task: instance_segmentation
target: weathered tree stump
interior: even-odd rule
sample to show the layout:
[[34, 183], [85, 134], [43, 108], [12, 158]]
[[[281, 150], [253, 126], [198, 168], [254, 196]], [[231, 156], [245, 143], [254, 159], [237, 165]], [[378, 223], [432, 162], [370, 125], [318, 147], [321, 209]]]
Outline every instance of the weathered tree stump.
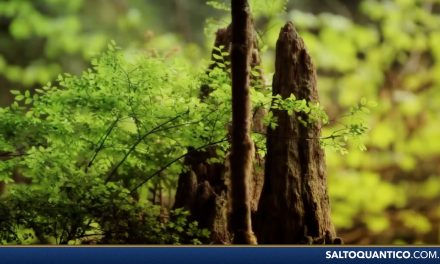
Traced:
[[217, 244], [227, 244], [231, 243], [231, 237], [228, 223], [229, 221], [229, 209], [228, 205], [229, 195], [229, 188], [225, 174], [226, 169], [224, 165], [219, 163], [211, 164], [208, 163], [209, 158], [216, 157], [214, 146], [206, 151], [193, 151], [185, 160], [185, 165], [189, 168], [179, 176], [178, 187], [176, 192], [174, 208], [183, 208], [187, 210], [191, 213], [191, 218], [199, 223], [199, 227], [208, 229], [211, 233], [210, 242]]
[[[267, 128], [267, 151], [265, 167], [265, 181], [259, 205], [257, 229], [258, 243], [268, 244], [333, 243], [335, 232], [330, 219], [330, 210], [324, 152], [319, 142], [321, 124], [312, 124], [304, 125], [298, 120], [299, 116], [306, 120], [306, 116], [297, 113], [290, 116], [283, 110], [273, 110], [273, 114], [277, 119], [278, 125], [275, 129]], [[275, 74], [273, 80], [273, 96], [278, 94], [287, 99], [292, 93], [299, 99], [304, 99], [311, 102], [318, 102], [318, 94], [316, 84], [316, 74], [314, 66], [302, 40], [295, 30], [293, 23], [289, 22], [281, 30], [276, 48], [276, 55]]]

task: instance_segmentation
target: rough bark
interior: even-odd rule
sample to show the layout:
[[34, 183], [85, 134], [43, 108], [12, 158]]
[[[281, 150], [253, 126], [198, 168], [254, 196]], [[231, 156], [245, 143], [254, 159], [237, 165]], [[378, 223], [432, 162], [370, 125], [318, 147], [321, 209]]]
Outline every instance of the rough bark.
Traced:
[[[298, 117], [307, 118], [299, 114], [288, 115], [286, 111], [274, 109], [273, 113], [278, 121], [278, 125], [275, 129], [267, 128], [267, 151], [265, 169], [265, 180], [258, 213], [258, 239], [260, 243], [271, 244], [333, 243], [335, 232], [330, 219], [330, 211], [324, 153], [319, 143], [320, 131], [320, 124], [310, 124], [306, 126], [298, 121]], [[273, 80], [273, 95], [281, 94], [282, 98], [286, 98], [293, 94], [298, 98], [313, 102], [318, 102], [318, 96], [315, 69], [308, 54], [303, 41], [297, 33], [293, 24], [289, 22], [281, 30], [276, 48], [275, 74]]]
[[251, 127], [251, 110], [249, 84], [250, 80], [250, 66], [252, 46], [253, 32], [249, 6], [247, 0], [235, 0], [231, 2], [232, 28], [231, 64], [232, 84], [232, 148], [230, 157], [231, 171], [231, 190], [232, 202], [231, 225], [234, 236], [233, 243], [240, 244], [255, 244], [256, 240], [252, 230], [250, 196], [249, 187], [252, 174], [253, 144], [250, 137]]
[[228, 224], [229, 211], [228, 204], [228, 191], [227, 181], [225, 178], [225, 166], [222, 164], [208, 164], [209, 159], [216, 156], [214, 146], [205, 151], [195, 151], [185, 159], [185, 164], [189, 170], [183, 173], [179, 177], [178, 187], [176, 192], [174, 208], [183, 208], [190, 211], [192, 219], [199, 223], [199, 227], [208, 229], [211, 233], [210, 242], [216, 244], [230, 244], [232, 241]]

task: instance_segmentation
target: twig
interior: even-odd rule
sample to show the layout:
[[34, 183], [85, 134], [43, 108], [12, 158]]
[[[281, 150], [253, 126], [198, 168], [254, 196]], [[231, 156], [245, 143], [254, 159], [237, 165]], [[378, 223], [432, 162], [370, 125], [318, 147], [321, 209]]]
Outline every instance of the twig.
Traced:
[[93, 156], [89, 162], [86, 168], [85, 167], [85, 172], [87, 172], [89, 168], [93, 165], [93, 163], [97, 156], [99, 152], [103, 149], [104, 145], [105, 142], [116, 125], [120, 120], [120, 117], [118, 117], [111, 125], [107, 130], [105, 134], [99, 141], [100, 141], [100, 145], [97, 147]]
[[158, 175], [165, 170], [170, 166], [181, 159], [194, 152], [205, 148], [211, 146], [216, 145], [220, 143], [228, 141], [227, 137], [215, 142], [211, 142], [207, 144], [191, 150], [186, 152], [186, 153], [172, 160], [155, 172], [148, 176], [142, 181], [132, 189], [130, 190], [130, 194], [131, 194], [147, 182], [152, 178]]
[[5, 152], [0, 152], [0, 159], [5, 158], [8, 160], [11, 159], [18, 157], [27, 156], [30, 154], [26, 153], [21, 153]]
[[128, 157], [144, 139], [148, 136], [158, 131], [161, 131], [161, 128], [165, 126], [167, 124], [172, 122], [176, 120], [185, 114], [189, 112], [185, 110], [185, 112], [168, 120], [149, 131], [139, 138], [130, 148], [126, 153], [119, 163], [114, 167], [107, 177], [105, 181], [106, 184], [112, 177], [116, 172], [118, 169], [125, 161]]

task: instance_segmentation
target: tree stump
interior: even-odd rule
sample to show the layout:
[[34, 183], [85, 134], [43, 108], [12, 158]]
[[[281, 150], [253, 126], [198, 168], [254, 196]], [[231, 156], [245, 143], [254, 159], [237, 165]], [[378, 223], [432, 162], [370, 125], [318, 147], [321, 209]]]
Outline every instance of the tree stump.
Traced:
[[[283, 110], [272, 110], [278, 125], [275, 129], [267, 128], [267, 151], [265, 167], [265, 180], [259, 205], [257, 229], [258, 243], [273, 244], [334, 243], [333, 239], [335, 234], [330, 218], [330, 210], [324, 152], [319, 142], [321, 124], [311, 124], [303, 125], [297, 118], [307, 119], [305, 115], [296, 113], [290, 116]], [[289, 22], [281, 30], [276, 48], [276, 55], [275, 74], [273, 80], [273, 95], [281, 95], [283, 99], [293, 94], [299, 99], [304, 99], [311, 102], [318, 102], [318, 94], [316, 84], [316, 71], [302, 39], [295, 30], [293, 23]]]

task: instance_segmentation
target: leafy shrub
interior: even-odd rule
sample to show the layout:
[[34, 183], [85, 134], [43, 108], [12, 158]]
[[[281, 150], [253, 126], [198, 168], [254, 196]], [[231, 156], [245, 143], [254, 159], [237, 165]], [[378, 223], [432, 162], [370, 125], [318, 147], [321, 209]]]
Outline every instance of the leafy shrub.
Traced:
[[11, 106], [1, 109], [0, 124], [0, 146], [3, 153], [10, 153], [9, 158], [0, 162], [0, 181], [11, 182], [13, 173], [21, 174], [31, 181], [30, 185], [8, 185], [8, 189], [1, 202], [2, 217], [0, 225], [1, 238], [3, 242], [25, 243], [35, 236], [40, 243], [72, 243], [85, 236], [96, 236], [99, 243], [197, 243], [206, 236], [206, 231], [198, 230], [197, 224], [187, 220], [187, 213], [180, 211], [172, 211], [170, 218], [163, 216], [159, 209], [139, 199], [139, 191], [153, 178], [160, 175], [161, 180], [173, 183], [183, 166], [177, 161], [184, 156], [189, 146], [201, 147], [225, 141], [225, 129], [218, 124], [205, 129], [204, 123], [213, 122], [207, 117], [213, 113], [208, 106], [197, 101], [198, 83], [196, 76], [188, 75], [179, 64], [171, 65], [159, 58], [142, 57], [132, 61], [110, 44], [108, 52], [92, 62], [93, 67], [78, 77], [67, 74], [59, 77], [56, 85], [47, 85], [35, 93], [14, 91], [15, 101]]

